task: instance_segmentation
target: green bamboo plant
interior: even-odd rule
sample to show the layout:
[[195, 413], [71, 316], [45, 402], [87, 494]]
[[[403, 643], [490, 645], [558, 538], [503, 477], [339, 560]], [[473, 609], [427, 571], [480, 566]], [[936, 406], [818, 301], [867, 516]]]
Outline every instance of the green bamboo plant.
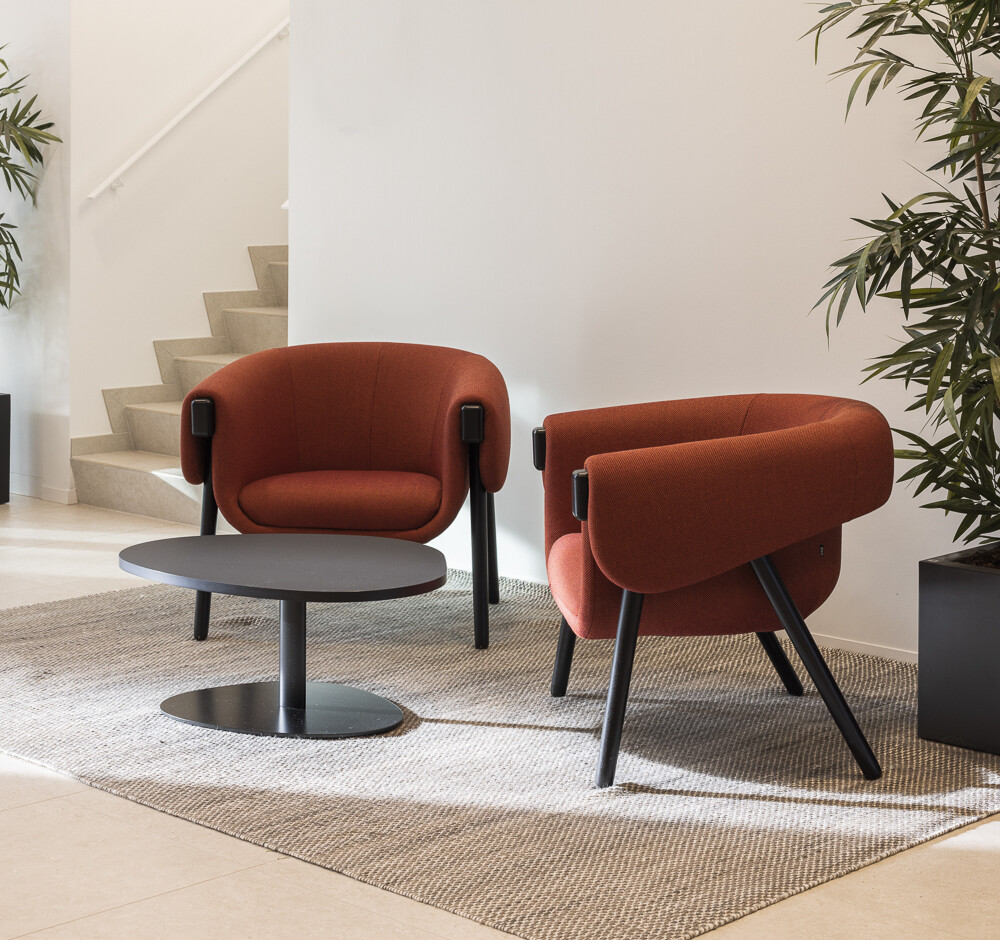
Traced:
[[[53, 123], [40, 121], [40, 110], [34, 110], [36, 95], [23, 102], [20, 97], [25, 86], [26, 76], [15, 81], [9, 81], [9, 69], [5, 60], [0, 59], [0, 171], [10, 194], [15, 192], [22, 198], [30, 198], [35, 204], [38, 169], [43, 161], [41, 148], [60, 139], [50, 132]], [[21, 260], [21, 252], [13, 232], [15, 225], [5, 220], [6, 212], [0, 212], [0, 306], [8, 309], [19, 290], [18, 264]]]
[[875, 295], [900, 301], [905, 336], [894, 351], [877, 357], [867, 369], [866, 380], [877, 377], [902, 381], [915, 393], [909, 408], [928, 415], [923, 435], [895, 429], [908, 444], [895, 455], [914, 463], [899, 481], [917, 480], [916, 495], [931, 490], [937, 498], [925, 505], [961, 516], [954, 539], [1000, 539], [1000, 453], [997, 446], [997, 423], [1000, 410], [1000, 212], [997, 184], [1000, 179], [1000, 0], [894, 0], [887, 2], [852, 0], [825, 6], [813, 30], [817, 56], [821, 36], [843, 22], [859, 47], [854, 61], [832, 74], [854, 78], [847, 99], [847, 114], [860, 96], [866, 104], [892, 84], [915, 106], [917, 138], [937, 147], [937, 160], [925, 171], [934, 188], [904, 200], [883, 195], [889, 210], [883, 219], [855, 219], [869, 231], [859, 248], [832, 264], [833, 274], [816, 306], [826, 306], [827, 331], [841, 320], [854, 297], [863, 310]]

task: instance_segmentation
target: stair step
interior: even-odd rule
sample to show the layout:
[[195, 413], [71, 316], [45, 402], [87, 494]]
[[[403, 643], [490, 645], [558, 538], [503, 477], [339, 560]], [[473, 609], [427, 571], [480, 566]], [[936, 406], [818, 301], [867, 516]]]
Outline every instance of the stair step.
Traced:
[[225, 335], [164, 340], [154, 340], [154, 348], [163, 382], [169, 384], [178, 382], [177, 372], [174, 364], [177, 358], [210, 355], [229, 352], [230, 346]]
[[288, 318], [288, 306], [273, 307], [243, 307], [227, 308], [223, 311], [226, 329], [232, 351], [239, 353], [249, 353], [287, 346]]
[[78, 498], [81, 503], [192, 525], [200, 524], [201, 487], [188, 484], [184, 479], [176, 456], [135, 450], [86, 455], [71, 458]]
[[[166, 454], [128, 450], [73, 457], [72, 462], [79, 502], [189, 525], [200, 525], [202, 486], [188, 484], [184, 478], [177, 457]], [[220, 534], [236, 532], [220, 515], [217, 530]]]
[[275, 286], [271, 276], [272, 272], [270, 265], [274, 263], [288, 262], [288, 245], [274, 245], [272, 246], [250, 246], [248, 250], [256, 281], [259, 289], [273, 291]]
[[241, 358], [245, 354], [228, 352], [205, 355], [182, 356], [175, 358], [174, 362], [181, 390], [184, 395], [210, 375], [219, 369]]
[[151, 453], [173, 456], [175, 460], [179, 456], [182, 400], [162, 402], [154, 402], [127, 405], [125, 409], [126, 418], [135, 450]]
[[[211, 336], [158, 340], [153, 343], [163, 384], [103, 390], [113, 433], [73, 439], [71, 460], [79, 502], [196, 526], [200, 518], [201, 488], [187, 484], [180, 470], [179, 450], [183, 397], [204, 378], [246, 354], [287, 345], [288, 245], [252, 246], [248, 248], [257, 290], [207, 292], [203, 295]], [[220, 517], [219, 532], [235, 531]]]
[[272, 286], [275, 292], [276, 303], [280, 306], [288, 306], [288, 261], [271, 261], [268, 266]]

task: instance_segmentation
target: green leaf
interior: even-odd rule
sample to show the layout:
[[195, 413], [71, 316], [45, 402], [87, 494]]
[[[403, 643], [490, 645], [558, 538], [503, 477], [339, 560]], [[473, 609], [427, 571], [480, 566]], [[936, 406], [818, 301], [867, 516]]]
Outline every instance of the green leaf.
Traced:
[[855, 281], [855, 285], [862, 310], [866, 308], [866, 299], [865, 286], [867, 278], [867, 266], [869, 254], [873, 246], [875, 246], [880, 239], [878, 239], [866, 245], [862, 251], [857, 264]]
[[879, 66], [879, 61], [866, 64], [859, 73], [849, 93], [847, 103], [845, 115], [845, 121], [847, 120], [852, 104], [857, 93], [866, 76]]
[[897, 257], [901, 257], [902, 253], [902, 241], [900, 232], [898, 228], [894, 228], [888, 233], [892, 248]]
[[991, 78], [987, 76], [978, 76], [969, 85], [962, 107], [959, 118], [963, 118], [969, 112], [978, 96], [984, 87], [991, 82]]
[[961, 434], [961, 429], [955, 409], [951, 386], [946, 391], [943, 397], [943, 408], [949, 422], [955, 430], [956, 434]]
[[938, 191], [936, 192], [926, 192], [912, 198], [902, 205], [888, 217], [891, 220], [897, 219], [903, 215], [913, 206], [921, 202], [931, 198], [945, 196], [950, 198], [951, 193], [943, 193]]
[[990, 360], [990, 369], [992, 381], [997, 393], [998, 398], [1000, 398], [1000, 357], [992, 357]]
[[869, 84], [866, 100], [866, 104], [870, 103], [879, 86], [881, 81], [891, 66], [891, 63], [883, 63], [874, 73]]
[[950, 342], [941, 350], [936, 359], [928, 383], [925, 402], [927, 412], [929, 413], [935, 396], [950, 363], [955, 347], [954, 342]]

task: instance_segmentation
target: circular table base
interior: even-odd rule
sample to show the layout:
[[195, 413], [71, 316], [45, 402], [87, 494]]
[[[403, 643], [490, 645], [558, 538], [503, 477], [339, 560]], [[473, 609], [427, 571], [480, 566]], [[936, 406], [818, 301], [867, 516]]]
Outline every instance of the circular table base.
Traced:
[[197, 690], [176, 695], [161, 702], [161, 711], [176, 719], [199, 726], [248, 734], [310, 738], [343, 738], [376, 734], [393, 729], [403, 722], [403, 713], [395, 704], [374, 694], [348, 686], [322, 682], [306, 682], [306, 709], [281, 708], [279, 704], [279, 685], [277, 681], [241, 684]]

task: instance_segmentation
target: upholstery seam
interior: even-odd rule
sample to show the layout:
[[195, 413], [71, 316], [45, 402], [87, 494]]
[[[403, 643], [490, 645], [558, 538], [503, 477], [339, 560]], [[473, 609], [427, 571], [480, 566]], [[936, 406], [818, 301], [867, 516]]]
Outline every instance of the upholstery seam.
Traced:
[[759, 393], [754, 393], [748, 403], [742, 420], [738, 434], [735, 436], [743, 436], [745, 427], [749, 414], [759, 395]]
[[301, 468], [303, 464], [301, 448], [301, 436], [298, 429], [297, 402], [295, 391], [295, 384], [291, 361], [290, 357], [285, 356], [291, 392], [292, 418], [293, 432], [295, 436], [297, 460], [297, 468]]
[[374, 413], [377, 396], [378, 384], [382, 356], [385, 344], [380, 342], [378, 357], [376, 367], [375, 380], [373, 384], [373, 389], [370, 412], [369, 443], [369, 451], [366, 469], [371, 470], [372, 466], [373, 437], [374, 427]]

